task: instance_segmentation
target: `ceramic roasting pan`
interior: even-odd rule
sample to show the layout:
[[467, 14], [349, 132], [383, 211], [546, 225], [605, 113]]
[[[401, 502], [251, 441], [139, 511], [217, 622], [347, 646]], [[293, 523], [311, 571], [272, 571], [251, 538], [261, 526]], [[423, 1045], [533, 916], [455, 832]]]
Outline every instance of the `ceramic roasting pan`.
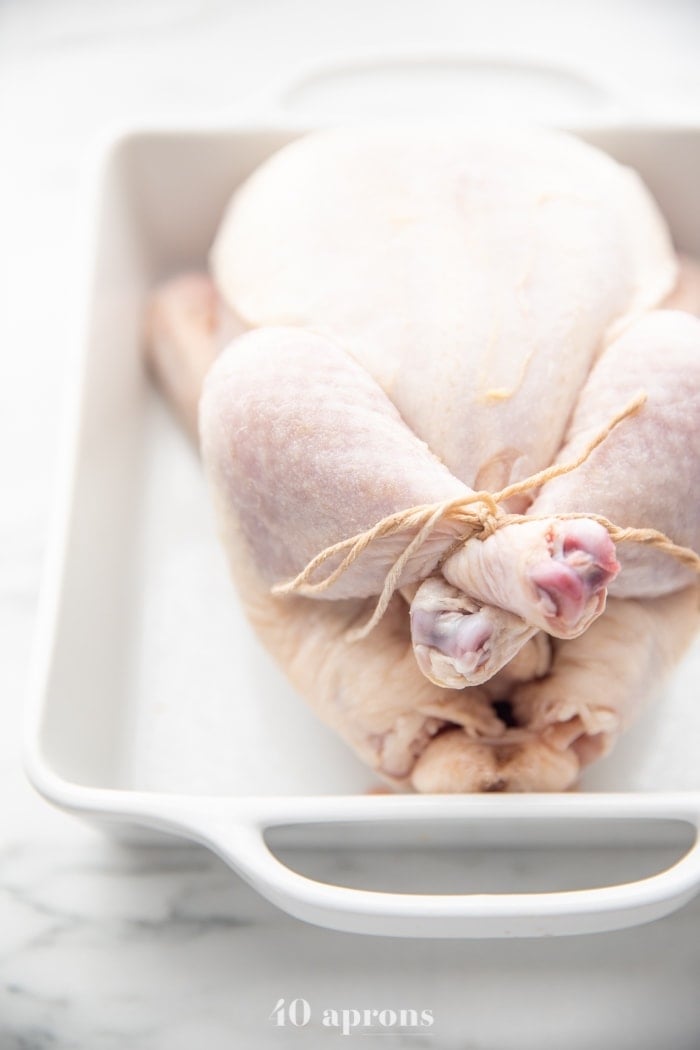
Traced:
[[[197, 459], [141, 369], [141, 324], [146, 296], [157, 280], [184, 267], [202, 266], [226, 202], [235, 186], [276, 149], [311, 125], [330, 119], [323, 107], [331, 96], [334, 119], [349, 119], [344, 103], [358, 71], [351, 68], [326, 79], [325, 102], [317, 107], [313, 76], [286, 93], [274, 116], [192, 127], [161, 126], [118, 134], [103, 152], [88, 211], [89, 239], [74, 392], [58, 510], [48, 561], [26, 735], [26, 764], [31, 780], [50, 801], [115, 829], [136, 826], [186, 837], [212, 848], [265, 896], [300, 919], [342, 930], [413, 937], [496, 937], [551, 935], [610, 930], [653, 920], [684, 904], [700, 889], [700, 702], [700, 647], [695, 646], [662, 694], [612, 755], [590, 771], [578, 792], [554, 795], [461, 797], [372, 795], [372, 777], [310, 713], [262, 651], [242, 616], [220, 551]], [[640, 172], [662, 206], [679, 248], [700, 256], [700, 129], [623, 125], [590, 85], [573, 77], [560, 83], [598, 125], [572, 129]], [[295, 870], [278, 855], [287, 847], [452, 851], [455, 893], [431, 887], [331, 885]], [[392, 106], [403, 100], [413, 116], [436, 82], [453, 98], [457, 78], [466, 74], [457, 103], [466, 102], [480, 63], [412, 63], [409, 93], [402, 63], [394, 64]], [[501, 859], [533, 854], [543, 856], [541, 877], [494, 892]], [[366, 120], [386, 94], [385, 71], [369, 62], [362, 72], [369, 102], [352, 114]], [[595, 875], [575, 858], [616, 857], [626, 850], [647, 862], [611, 868], [625, 877]], [[509, 75], [532, 82], [541, 99], [552, 100], [552, 72], [509, 67]], [[673, 862], [662, 871], [650, 869], [646, 850], [662, 847]], [[293, 119], [295, 98], [312, 114], [305, 125]], [[544, 118], [563, 125], [557, 112]]]

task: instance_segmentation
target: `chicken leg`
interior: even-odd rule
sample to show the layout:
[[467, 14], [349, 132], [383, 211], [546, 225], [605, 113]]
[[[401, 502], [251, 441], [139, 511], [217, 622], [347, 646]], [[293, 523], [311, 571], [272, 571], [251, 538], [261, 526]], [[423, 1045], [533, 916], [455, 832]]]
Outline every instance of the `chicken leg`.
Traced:
[[[592, 370], [576, 406], [567, 438], [558, 458], [564, 460], [575, 457], [615, 409], [640, 390], [646, 392], [647, 400], [635, 416], [623, 421], [575, 472], [551, 480], [544, 486], [529, 511], [534, 514], [581, 512], [602, 515], [623, 527], [640, 525], [665, 533], [678, 545], [700, 550], [700, 320], [682, 311], [658, 310], [637, 321], [606, 349]], [[621, 597], [654, 597], [688, 586], [695, 578], [694, 572], [666, 553], [633, 542], [618, 545], [618, 554], [623, 570], [610, 587], [611, 594]]]

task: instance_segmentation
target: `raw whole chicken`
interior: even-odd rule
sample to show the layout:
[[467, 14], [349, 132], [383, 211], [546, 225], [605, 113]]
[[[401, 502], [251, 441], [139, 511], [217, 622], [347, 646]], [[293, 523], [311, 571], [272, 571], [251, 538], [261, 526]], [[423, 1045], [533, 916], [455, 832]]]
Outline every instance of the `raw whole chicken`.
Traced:
[[[173, 279], [155, 294], [150, 317], [150, 356], [158, 378], [193, 433], [197, 433], [233, 575], [248, 614], [264, 643], [317, 713], [394, 787], [423, 791], [562, 790], [574, 784], [582, 767], [606, 752], [683, 650], [698, 625], [697, 565], [655, 545], [613, 541], [607, 525], [658, 530], [680, 548], [700, 547], [700, 321], [691, 315], [700, 300], [700, 276], [691, 262], [679, 268], [661, 215], [637, 175], [572, 137], [547, 132], [498, 132], [328, 130], [299, 139], [272, 157], [233, 196], [212, 251], [212, 277], [190, 274]], [[504, 519], [466, 540], [460, 516], [439, 513], [426, 533], [411, 508], [460, 505], [476, 493], [502, 493]], [[319, 553], [392, 517], [403, 525], [374, 533], [343, 572], [338, 550], [317, 570], [280, 593]], [[516, 484], [554, 464], [573, 461], [627, 407], [634, 406], [577, 468], [524, 490]], [[357, 641], [389, 573], [412, 539], [417, 541], [396, 568], [395, 589], [379, 622]]]

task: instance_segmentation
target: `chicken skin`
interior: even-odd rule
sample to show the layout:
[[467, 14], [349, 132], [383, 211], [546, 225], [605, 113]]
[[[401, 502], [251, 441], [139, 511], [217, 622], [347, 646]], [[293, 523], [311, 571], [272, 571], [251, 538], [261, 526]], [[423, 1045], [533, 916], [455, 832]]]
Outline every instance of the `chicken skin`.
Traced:
[[[569, 136], [540, 132], [510, 134], [355, 131], [320, 132], [291, 144], [261, 167], [233, 197], [212, 251], [212, 277], [185, 274], [156, 291], [150, 313], [150, 358], [161, 384], [193, 434], [198, 405], [198, 438], [235, 584], [252, 623], [297, 690], [370, 766], [396, 787], [422, 791], [562, 790], [574, 784], [582, 767], [607, 751], [693, 635], [699, 621], [696, 571], [670, 554], [633, 542], [614, 543], [604, 522], [662, 531], [681, 547], [700, 547], [700, 321], [691, 317], [693, 264], [685, 264], [682, 282], [663, 220], [637, 176]], [[576, 469], [505, 499], [501, 508], [513, 516], [486, 535], [466, 537], [461, 518], [440, 513], [423, 536], [425, 516], [405, 514], [413, 508], [450, 506], [507, 488], [556, 462], [569, 463], [635, 397], [639, 404]], [[402, 524], [376, 533], [344, 568], [340, 549], [290, 593], [280, 593], [320, 553], [391, 518]], [[361, 637], [387, 576], [411, 542], [419, 540], [403, 560], [383, 619]]]

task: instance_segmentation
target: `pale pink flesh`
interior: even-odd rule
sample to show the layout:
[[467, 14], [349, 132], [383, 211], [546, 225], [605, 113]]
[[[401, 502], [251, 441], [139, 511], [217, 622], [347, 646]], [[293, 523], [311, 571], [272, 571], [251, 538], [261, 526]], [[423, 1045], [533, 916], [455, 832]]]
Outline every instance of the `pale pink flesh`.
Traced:
[[445, 612], [435, 615], [418, 609], [411, 616], [412, 637], [414, 646], [436, 647], [447, 656], [453, 658], [457, 667], [466, 674], [478, 670], [485, 662], [487, 658], [485, 647], [492, 635], [492, 630], [487, 621], [476, 612], [469, 616], [454, 612]]
[[562, 523], [552, 542], [551, 556], [530, 570], [529, 577], [540, 595], [549, 633], [566, 638], [579, 631], [580, 624], [590, 622], [587, 617], [591, 608], [602, 612], [605, 601], [605, 589], [618, 573], [620, 567], [615, 556], [615, 547], [607, 532], [595, 522], [583, 519]]
[[194, 272], [183, 274], [163, 284], [150, 303], [146, 323], [146, 352], [149, 366], [192, 438], [197, 440], [198, 404], [205, 375], [224, 345], [245, 331], [243, 324], [221, 300], [212, 282], [205, 274]]
[[684, 311], [700, 318], [700, 263], [688, 256], [681, 254], [678, 259], [679, 265], [678, 279], [675, 287], [663, 304], [663, 309]]
[[430, 680], [440, 685], [459, 688], [469, 685], [479, 685], [489, 680], [512, 659], [535, 631], [514, 615], [495, 606], [482, 605], [450, 585], [440, 574], [426, 580], [417, 588], [411, 602], [411, 631], [414, 650], [419, 667]]
[[585, 630], [604, 609], [606, 587], [619, 570], [614, 546], [605, 528], [594, 521], [549, 519], [506, 525], [484, 540], [471, 540], [445, 562], [441, 570], [447, 580], [476, 599], [508, 610], [533, 627], [540, 628], [557, 637], [573, 637]]

